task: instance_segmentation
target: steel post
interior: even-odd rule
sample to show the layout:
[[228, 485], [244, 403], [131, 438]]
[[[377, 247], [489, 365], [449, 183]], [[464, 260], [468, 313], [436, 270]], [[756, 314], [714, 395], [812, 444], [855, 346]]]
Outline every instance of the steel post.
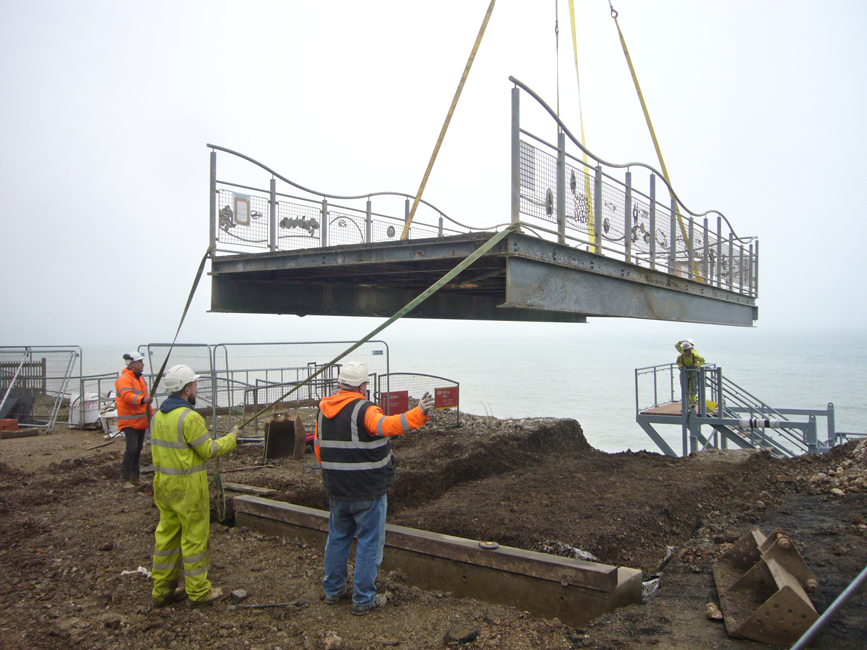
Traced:
[[444, 236], [443, 225], [443, 217], [440, 213], [438, 220], [438, 234], [439, 238]]
[[216, 248], [217, 220], [217, 200], [216, 177], [216, 151], [212, 150], [210, 153], [210, 203], [209, 238], [209, 250], [213, 252]]
[[270, 180], [270, 194], [269, 217], [269, 233], [270, 251], [274, 252], [278, 249], [277, 234], [277, 212], [276, 189], [276, 179], [272, 177]]
[[322, 221], [320, 231], [321, 229], [321, 245], [323, 248], [328, 246], [328, 203], [326, 198], [323, 198], [322, 203]]
[[828, 403], [827, 414], [828, 436], [828, 442], [830, 446], [836, 446], [838, 443], [838, 439], [836, 431], [835, 418], [835, 411], [833, 403]]
[[632, 173], [628, 169], [625, 174], [625, 192], [624, 215], [624, 232], [625, 260], [628, 264], [632, 262], [631, 256], [632, 250]]
[[[405, 198], [405, 224], [409, 221], [410, 207], [410, 202], [409, 198]], [[409, 232], [407, 238], [410, 239], [409, 234]]]
[[742, 244], [739, 244], [739, 270], [738, 293], [743, 294], [744, 292], [744, 248]]
[[730, 232], [728, 243], [728, 289], [733, 291], [733, 284], [734, 280], [733, 271], [733, 259], [734, 261], [733, 252], [733, 240], [734, 234]]
[[566, 172], [565, 143], [565, 133], [559, 130], [558, 134], [556, 194], [556, 209], [557, 221], [558, 243], [565, 244], [566, 240], [565, 236], [566, 224], [565, 204], [566, 186], [565, 182]]
[[520, 98], [520, 91], [518, 87], [513, 87], [511, 94], [511, 105], [512, 109], [511, 116], [511, 224], [517, 224], [520, 220]]
[[747, 295], [753, 296], [753, 245], [754, 244], [750, 243], [748, 251], [748, 274]]
[[758, 281], [759, 265], [758, 261], [759, 257], [759, 242], [757, 239], [755, 242], [755, 254], [754, 277], [754, 297], [758, 297]]
[[722, 240], [721, 236], [722, 228], [722, 216], [717, 216], [717, 248], [716, 253], [717, 257], [716, 262], [716, 283], [718, 287], [722, 288]]
[[677, 205], [675, 200], [672, 196], [670, 206], [671, 213], [670, 217], [670, 272], [673, 276], [677, 274], [676, 264], [677, 262], [677, 230], [676, 223]]
[[650, 181], [649, 195], [650, 199], [649, 222], [649, 231], [650, 239], [649, 244], [650, 268], [655, 270], [656, 258], [656, 195], [656, 179], [655, 174], [650, 174]]
[[815, 415], [811, 414], [808, 417], [809, 426], [805, 432], [806, 436], [806, 441], [808, 449], [808, 453], [818, 453], [817, 421]]
[[691, 280], [694, 279], [694, 221], [692, 216], [690, 216], [688, 226], [688, 276]]
[[597, 254], [602, 254], [601, 244], [602, 212], [603, 201], [602, 194], [602, 178], [603, 178], [601, 165], [597, 165], [595, 169], [594, 190], [594, 221], [593, 225], [594, 243], [594, 252]]
[[709, 261], [708, 225], [708, 220], [706, 215], [703, 220], [703, 238], [704, 242], [703, 251], [703, 261], [702, 276], [700, 280], [707, 284], [710, 284], [711, 276], [711, 271]]
[[365, 243], [372, 243], [372, 203], [369, 198], [366, 202], [365, 231]]

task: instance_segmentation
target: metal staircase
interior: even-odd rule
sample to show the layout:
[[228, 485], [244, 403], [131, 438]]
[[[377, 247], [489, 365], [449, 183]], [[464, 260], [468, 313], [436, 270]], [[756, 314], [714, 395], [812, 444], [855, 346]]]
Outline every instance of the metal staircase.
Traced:
[[[830, 402], [825, 409], [780, 408], [769, 405], [723, 375], [722, 369], [712, 364], [696, 369], [678, 369], [675, 363], [636, 369], [636, 421], [665, 454], [679, 456], [653, 426], [658, 424], [679, 425], [682, 431], [682, 455], [708, 448], [726, 449], [730, 444], [736, 447], [766, 450], [779, 457], [791, 457], [806, 453], [821, 453], [846, 440], [848, 435], [835, 432], [834, 405]], [[827, 423], [827, 439], [818, 440], [818, 418], [825, 418]], [[688, 408], [684, 409], [680, 395], [687, 395]], [[705, 436], [704, 427], [711, 429]]]

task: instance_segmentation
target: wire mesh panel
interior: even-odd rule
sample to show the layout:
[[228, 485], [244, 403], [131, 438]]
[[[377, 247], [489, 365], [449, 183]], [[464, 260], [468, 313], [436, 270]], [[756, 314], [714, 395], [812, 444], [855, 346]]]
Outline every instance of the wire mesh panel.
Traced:
[[520, 194], [520, 213], [550, 222], [556, 223], [557, 219], [556, 211], [557, 165], [556, 157], [522, 140], [520, 146], [520, 177], [521, 181]]
[[0, 347], [0, 418], [19, 419], [19, 423], [29, 426], [51, 428], [55, 423], [63, 401], [70, 397], [70, 391], [79, 388], [74, 378], [81, 380], [81, 350], [79, 346], [57, 347], [23, 347]]
[[622, 186], [606, 180], [602, 180], [601, 211], [601, 222], [597, 226], [604, 244], [623, 250], [625, 246], [625, 223], [626, 193]]
[[269, 210], [270, 201], [268, 197], [254, 194], [242, 194], [224, 189], [219, 189], [217, 198], [219, 227], [218, 232], [218, 241], [230, 244], [242, 244], [249, 247], [258, 248], [269, 248]]
[[343, 245], [360, 244], [365, 242], [366, 215], [363, 213], [351, 212], [347, 210], [343, 210], [329, 209], [328, 220], [328, 239], [329, 245]]
[[321, 215], [322, 211], [321, 204], [313, 203], [302, 203], [286, 201], [278, 201], [277, 210], [277, 249], [282, 250], [292, 250], [319, 247], [320, 241]]
[[390, 373], [379, 377], [377, 393], [379, 405], [387, 416], [403, 413], [415, 407], [426, 392], [434, 397], [434, 413], [431, 417], [439, 423], [458, 427], [460, 423], [459, 392], [459, 383], [449, 379], [432, 375], [413, 373]]

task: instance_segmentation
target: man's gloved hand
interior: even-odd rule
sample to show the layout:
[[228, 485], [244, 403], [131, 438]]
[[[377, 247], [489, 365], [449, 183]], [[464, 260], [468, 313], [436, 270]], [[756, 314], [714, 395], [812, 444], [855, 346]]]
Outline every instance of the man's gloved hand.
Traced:
[[430, 396], [430, 392], [426, 392], [419, 402], [418, 406], [424, 415], [430, 415], [430, 414], [434, 407], [434, 398]]
[[234, 426], [230, 433], [234, 436], [236, 440], [240, 437], [242, 433], [240, 429], [236, 426]]

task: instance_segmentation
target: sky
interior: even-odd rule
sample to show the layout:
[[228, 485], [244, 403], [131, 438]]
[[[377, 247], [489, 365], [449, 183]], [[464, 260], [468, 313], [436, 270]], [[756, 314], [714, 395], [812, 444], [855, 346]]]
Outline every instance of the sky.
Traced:
[[[0, 191], [1, 203], [0, 345], [135, 345], [172, 340], [208, 237], [209, 142], [240, 151], [302, 185], [335, 194], [417, 190], [489, 0], [280, 2], [149, 2], [6, 0], [0, 4]], [[619, 17], [675, 188], [692, 211], [720, 210], [741, 235], [759, 237], [761, 254], [757, 329], [767, 335], [799, 328], [821, 333], [864, 329], [867, 299], [862, 251], [867, 228], [859, 187], [867, 141], [867, 6], [864, 2], [616, 0]], [[459, 221], [480, 227], [509, 221], [509, 139], [511, 74], [555, 106], [558, 92], [555, 1], [499, 0], [423, 197]], [[576, 0], [581, 99], [587, 146], [605, 160], [658, 165], [606, 0]], [[191, 343], [359, 339], [382, 321], [372, 319], [208, 313], [211, 286], [203, 279], [179, 340]], [[587, 325], [400, 321], [381, 337], [526, 335], [609, 331], [699, 334], [711, 327], [591, 318]], [[559, 91], [561, 116], [574, 132], [581, 131], [567, 2], [560, 0]]]

